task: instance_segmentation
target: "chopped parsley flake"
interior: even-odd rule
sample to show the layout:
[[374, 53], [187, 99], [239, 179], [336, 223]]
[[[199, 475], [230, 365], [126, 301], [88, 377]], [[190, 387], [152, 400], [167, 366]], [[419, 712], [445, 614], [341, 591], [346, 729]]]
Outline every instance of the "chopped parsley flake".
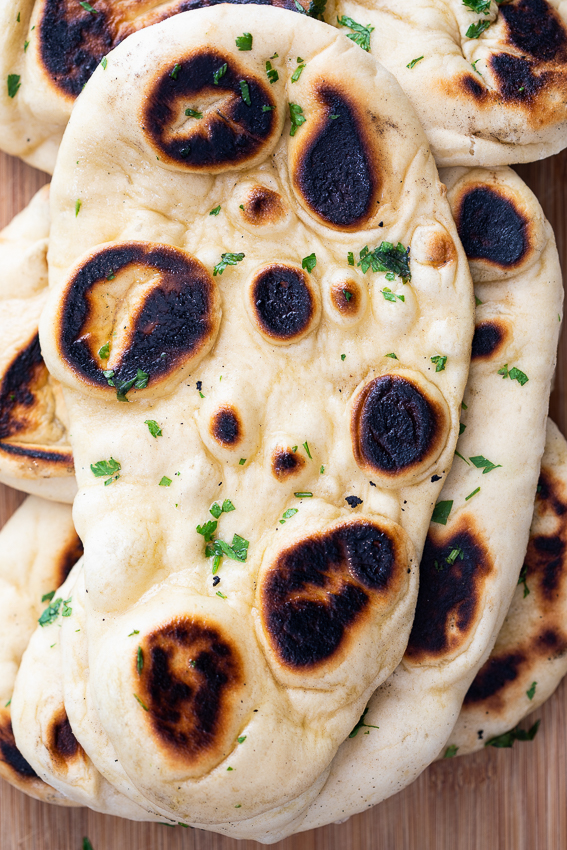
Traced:
[[[379, 727], [371, 724], [367, 724], [363, 721], [368, 711], [368, 707], [366, 707], [363, 712], [359, 720], [350, 733], [348, 738], [353, 738], [357, 736], [359, 730], [365, 727], [369, 729], [374, 728], [378, 729]], [[367, 732], [363, 734], [370, 734]]]
[[102, 460], [90, 466], [92, 472], [95, 477], [106, 477], [105, 486], [107, 486], [120, 477], [121, 464], [110, 456], [110, 460]]
[[321, 465], [320, 470], [320, 474], [324, 474], [325, 470], [325, 466], [323, 465]]
[[246, 463], [246, 459], [245, 458], [241, 458], [239, 461], [239, 465], [244, 465]]
[[203, 113], [198, 111], [191, 108], [187, 108], [185, 111], [185, 115], [188, 117], [192, 117], [196, 119], [202, 119], [203, 115]]
[[307, 441], [303, 443], [303, 447], [305, 450], [310, 460], [311, 459], [312, 461], [312, 456], [309, 447], [308, 443]]
[[241, 736], [237, 738], [237, 742], [240, 744], [244, 743], [244, 742], [247, 738], [247, 736]]
[[242, 99], [247, 106], [251, 106], [251, 102], [248, 83], [244, 80], [241, 80], [239, 83]]
[[456, 756], [459, 748], [458, 746], [453, 744], [454, 745], [449, 745], [445, 751], [443, 758], [452, 758]]
[[298, 513], [298, 509], [290, 508], [283, 513], [282, 517], [279, 521], [280, 524], [285, 524], [286, 520], [292, 517], [296, 514]]
[[455, 562], [458, 557], [462, 560], [464, 559], [464, 554], [462, 550], [458, 546], [450, 552], [449, 556], [445, 559], [448, 564], [452, 566]]
[[473, 39], [478, 39], [482, 33], [488, 29], [491, 25], [491, 21], [487, 20], [480, 20], [473, 24], [470, 25], [466, 32], [466, 37]]
[[516, 740], [521, 741], [532, 741], [537, 733], [541, 721], [538, 719], [529, 730], [523, 730], [516, 727], [509, 731], [491, 739], [485, 743], [485, 746], [491, 746], [499, 748], [511, 748]]
[[458, 457], [468, 465], [470, 465], [469, 461], [464, 457], [457, 451], [455, 451], [455, 455]]
[[222, 275], [225, 269], [229, 266], [234, 266], [245, 258], [245, 253], [223, 253], [221, 256], [221, 260], [214, 266], [213, 275]]
[[220, 80], [226, 73], [228, 67], [226, 63], [222, 64], [213, 74], [213, 84], [218, 85]]
[[[472, 67], [475, 72], [481, 76], [483, 76], [481, 72], [478, 70], [476, 66], [479, 60], [480, 59], [478, 59], [471, 63], [471, 65]], [[475, 301], [477, 300], [475, 295]]]
[[446, 525], [453, 505], [453, 500], [447, 500], [445, 501], [441, 501], [436, 504], [430, 521], [445, 525]]
[[168, 478], [167, 476], [163, 476], [159, 483], [159, 486], [164, 486], [168, 487], [172, 484], [172, 479]]
[[353, 266], [355, 265], [354, 255], [353, 252], [348, 252], [347, 255], [347, 259], [348, 265]]
[[422, 60], [424, 57], [422, 54], [422, 56], [415, 58], [408, 63], [406, 67], [409, 69], [413, 69], [418, 62]]
[[517, 585], [524, 584], [523, 598], [526, 598], [530, 594], [530, 590], [527, 584], [527, 568], [528, 570], [527, 564], [524, 564], [521, 569], [518, 580]]
[[210, 216], [218, 216], [221, 210], [221, 206], [219, 203], [219, 205], [212, 209], [209, 213]]
[[274, 69], [270, 61], [266, 61], [266, 74], [271, 85], [278, 81], [279, 77], [278, 70]]
[[82, 204], [81, 200], [79, 199], [77, 199], [75, 203], [75, 217], [77, 217], [80, 211]]
[[219, 597], [223, 599], [224, 599], [228, 598], [220, 591], [217, 591], [216, 594]]
[[474, 491], [472, 491], [469, 495], [465, 497], [465, 500], [469, 500], [479, 492], [480, 492], [481, 487], [477, 487]]
[[381, 291], [385, 300], [395, 303], [396, 300], [405, 301], [405, 296], [396, 294], [392, 292], [390, 288], [386, 287]]
[[53, 623], [58, 617], [63, 600], [60, 597], [53, 602], [51, 602], [41, 615], [38, 621], [39, 625], [43, 627]]
[[307, 120], [303, 114], [303, 108], [297, 104], [293, 103], [289, 103], [290, 118], [291, 124], [290, 132], [290, 136], [294, 136], [299, 126], [300, 126]]
[[459, 426], [459, 436], [463, 434], [466, 429], [466, 424], [462, 423], [460, 423]]
[[225, 499], [222, 504], [222, 506], [215, 502], [210, 510], [210, 512], [216, 520], [220, 517], [222, 513], [228, 513], [234, 511], [235, 507], [230, 499]]
[[136, 635], [140, 633], [139, 630], [134, 630], [127, 636], [131, 636]]
[[432, 362], [436, 367], [436, 373], [440, 372], [445, 370], [447, 360], [447, 356], [436, 355], [430, 358]]
[[369, 25], [365, 26], [358, 23], [351, 18], [344, 15], [337, 19], [338, 26], [344, 26], [354, 31], [350, 33], [346, 36], [353, 41], [365, 51], [370, 53], [370, 34], [375, 28]]
[[397, 355], [393, 352], [392, 352], [385, 355], [383, 356], [389, 357], [389, 358], [398, 360], [398, 359]]
[[101, 64], [104, 70], [106, 70], [107, 66], [107, 57], [105, 56], [103, 57], [102, 58], [100, 64]]
[[463, 4], [474, 12], [479, 13], [484, 13], [485, 15], [489, 15], [490, 4], [490, 0], [462, 0]]
[[155, 438], [162, 436], [162, 430], [158, 424], [155, 420], [145, 420], [144, 424], [147, 425], [151, 435]]
[[343, 289], [342, 292], [342, 293], [348, 303], [352, 298], [353, 296], [351, 292], [347, 290]]
[[271, 111], [275, 109], [275, 106], [269, 106], [264, 104], [262, 107], [262, 112], [266, 112]]
[[508, 370], [508, 364], [505, 364], [498, 372], [504, 379], [509, 378], [512, 380], [516, 380], [521, 386], [525, 385], [529, 379], [527, 375], [516, 367], [512, 367], [512, 369]]
[[98, 11], [91, 5], [85, 0], [80, 0], [80, 4], [84, 10], [85, 9], [88, 12], [92, 14], [98, 14]]
[[360, 253], [360, 260], [357, 265], [361, 268], [364, 275], [370, 268], [374, 272], [390, 272], [400, 277], [404, 283], [411, 281], [411, 274], [409, 264], [409, 258], [410, 248], [405, 249], [403, 245], [399, 243], [395, 246], [389, 242], [383, 242], [371, 252], [366, 245]]
[[306, 66], [305, 64], [300, 64], [296, 69], [292, 75], [291, 78], [291, 83], [294, 83], [299, 80], [300, 76], [301, 76], [302, 72]]
[[239, 51], [249, 51], [252, 49], [253, 37], [250, 33], [244, 33], [240, 36], [236, 37], [235, 42], [237, 47]]
[[501, 464], [495, 464], [490, 461], [482, 456], [476, 456], [468, 458], [473, 464], [477, 468], [483, 468], [483, 475], [493, 470], [502, 466]]
[[107, 380], [108, 385], [117, 389], [117, 400], [121, 402], [128, 402], [126, 395], [132, 388], [142, 389], [147, 387], [149, 379], [149, 374], [144, 372], [138, 368], [136, 376], [130, 380], [124, 381], [116, 381], [114, 377], [114, 370], [103, 370], [103, 373]]
[[137, 653], [137, 661], [136, 663], [138, 675], [140, 675], [143, 669], [144, 665], [144, 660], [143, 651], [141, 647], [142, 646], [138, 646]]
[[315, 253], [312, 254], [302, 259], [302, 268], [307, 270], [310, 274], [316, 266], [317, 262]]
[[313, 497], [313, 493], [308, 491], [298, 491], [300, 492], [295, 492], [294, 495], [297, 498], [306, 498]]
[[176, 63], [170, 73], [170, 77], [174, 80], [178, 80], [178, 75], [181, 68], [180, 64]]
[[537, 682], [533, 681], [530, 687], [526, 693], [527, 696], [530, 701], [532, 700], [535, 694], [536, 690]]
[[341, 354], [341, 359], [343, 362], [346, 358], [346, 354]]
[[55, 590], [54, 590], [42, 595], [41, 600], [42, 603], [47, 602], [51, 602], [55, 594]]
[[104, 360], [108, 359], [110, 351], [110, 342], [106, 342], [103, 346], [102, 345], [98, 352], [98, 356], [103, 360]]
[[83, 839], [82, 846], [82, 850], [93, 850], [93, 846], [88, 837], [84, 836]]
[[196, 528], [197, 532], [203, 536], [206, 542], [210, 542], [218, 524], [216, 521], [208, 521], [202, 525], [198, 525]]
[[146, 712], [150, 710], [148, 708], [142, 700], [137, 694], [133, 694], [134, 697], [140, 705]]

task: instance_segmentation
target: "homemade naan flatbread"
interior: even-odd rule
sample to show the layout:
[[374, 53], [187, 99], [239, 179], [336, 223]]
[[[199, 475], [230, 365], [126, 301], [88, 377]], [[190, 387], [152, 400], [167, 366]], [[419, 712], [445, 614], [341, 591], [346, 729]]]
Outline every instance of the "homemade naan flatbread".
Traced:
[[[76, 805], [44, 783], [16, 746], [11, 723], [11, 703], [15, 681], [22, 656], [30, 638], [36, 629], [38, 619], [54, 589], [66, 579], [73, 565], [82, 556], [82, 546], [74, 528], [69, 507], [44, 501], [35, 497], [29, 497], [0, 531], [0, 593], [3, 615], [0, 625], [0, 776], [21, 790], [38, 799], [65, 805]], [[60, 759], [67, 759], [72, 734], [67, 722], [60, 718], [60, 722], [52, 725], [50, 740]], [[31, 735], [37, 733], [32, 723]]]
[[560, 267], [553, 233], [535, 196], [512, 170], [504, 167], [491, 170], [461, 168], [441, 172], [460, 236], [469, 258], [478, 302], [470, 372], [462, 415], [462, 428], [457, 455], [435, 511], [421, 560], [419, 597], [407, 650], [398, 669], [374, 694], [362, 719], [368, 726], [344, 742], [335, 757], [327, 784], [303, 821], [293, 824], [295, 830], [312, 828], [368, 808], [405, 787], [444, 750], [470, 684], [491, 651], [510, 604], [525, 554], [544, 441], [550, 384], [555, 363], [563, 296]]
[[[420, 551], [438, 490], [453, 457], [472, 334], [472, 293], [468, 268], [422, 129], [394, 79], [335, 29], [302, 16], [271, 8], [225, 6], [184, 14], [130, 37], [95, 72], [73, 111], [52, 183], [51, 294], [40, 328], [46, 363], [64, 387], [79, 486], [74, 515], [85, 548], [85, 615], [92, 708], [129, 781], [116, 784], [128, 796], [130, 787], [177, 819], [263, 840], [309, 804], [323, 783], [331, 759], [358, 719], [371, 693], [398, 664], [408, 639], [417, 590], [414, 550]], [[110, 770], [105, 750], [92, 759], [103, 774]], [[251, 51], [237, 48], [244, 33], [252, 37]]]
[[72, 453], [67, 436], [67, 417], [60, 385], [48, 374], [40, 350], [38, 331], [39, 317], [47, 296], [47, 251], [50, 221], [49, 214], [49, 187], [44, 187], [34, 197], [30, 203], [0, 234], [0, 427], [0, 481], [18, 489], [58, 501], [71, 502], [76, 492]]
[[397, 79], [412, 103], [424, 128], [439, 166], [486, 166], [533, 161], [555, 154], [567, 145], [567, 5], [564, 0], [513, 0], [499, 4], [485, 0], [389, 0], [337, 0], [336, 7], [326, 18], [331, 23], [342, 21], [350, 35], [364, 45]]
[[[95, 0], [91, 3], [81, 3], [77, 0], [21, 0], [15, 5], [13, 0], [0, 0], [0, 148], [42, 170], [52, 174], [62, 135], [77, 97], [96, 68], [110, 51], [132, 33], [184, 11], [215, 5], [219, 0], [171, 0], [158, 5], [152, 0]], [[259, 5], [268, 4], [296, 11], [302, 10], [293, 0], [251, 0]], [[302, 5], [308, 10], [310, 0], [302, 0]], [[238, 4], [244, 0], [229, 0]]]
[[490, 657], [478, 673], [468, 691], [457, 723], [449, 739], [451, 755], [470, 753], [483, 748], [490, 740], [514, 729], [521, 719], [538, 707], [550, 697], [567, 671], [567, 564], [565, 543], [567, 530], [567, 443], [553, 422], [548, 419], [546, 448], [543, 458], [526, 558], [511, 605]]

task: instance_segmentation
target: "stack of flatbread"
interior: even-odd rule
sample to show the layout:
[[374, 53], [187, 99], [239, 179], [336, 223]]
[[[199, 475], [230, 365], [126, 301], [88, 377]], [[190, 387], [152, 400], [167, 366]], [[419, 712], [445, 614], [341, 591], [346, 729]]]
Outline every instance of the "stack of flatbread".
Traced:
[[0, 481], [32, 494], [0, 533], [0, 595], [8, 612], [0, 648], [0, 775], [36, 798], [140, 820], [188, 825], [265, 843], [363, 811], [404, 787], [436, 759], [533, 738], [518, 722], [551, 694], [567, 670], [565, 516], [567, 509], [567, 443], [547, 416], [564, 294], [554, 236], [535, 196], [506, 164], [542, 158], [566, 145], [567, 17], [559, 2], [517, 0], [498, 6], [489, 0], [246, 4], [175, 3], [129, 9], [113, 0], [76, 4], [1, 1], [0, 6], [0, 146], [54, 175], [52, 181], [0, 235]]

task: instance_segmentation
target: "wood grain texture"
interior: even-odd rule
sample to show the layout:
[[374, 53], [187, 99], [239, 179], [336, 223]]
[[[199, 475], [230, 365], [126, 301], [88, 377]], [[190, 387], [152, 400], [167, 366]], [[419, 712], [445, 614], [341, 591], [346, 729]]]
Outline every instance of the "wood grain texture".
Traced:
[[[489, 750], [466, 757], [434, 764], [409, 788], [373, 809], [346, 822], [295, 836], [273, 846], [281, 850], [562, 850], [567, 847], [567, 684], [565, 680], [553, 697], [527, 721], [542, 717], [540, 732], [533, 743], [516, 744], [513, 750]], [[251, 850], [260, 846], [253, 842], [240, 842], [202, 831], [134, 823], [94, 813], [85, 809], [60, 809], [33, 801], [0, 780], [0, 850], [81, 850], [83, 836], [89, 836], [95, 850]], [[567, 268], [567, 152], [542, 162], [519, 167], [518, 172], [537, 194], [556, 233], [563, 268]], [[0, 226], [4, 226], [48, 178], [19, 162], [0, 153]], [[564, 326], [560, 343], [558, 367], [550, 411], [563, 432], [567, 434], [567, 334]], [[2, 486], [0, 490], [0, 525], [8, 518], [22, 500], [22, 495]]]

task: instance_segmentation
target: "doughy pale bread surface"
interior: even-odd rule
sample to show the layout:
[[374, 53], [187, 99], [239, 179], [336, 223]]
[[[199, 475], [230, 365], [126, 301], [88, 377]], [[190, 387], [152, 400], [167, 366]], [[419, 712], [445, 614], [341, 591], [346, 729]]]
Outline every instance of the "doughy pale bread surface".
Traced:
[[[109, 51], [132, 33], [184, 11], [214, 5], [210, 0], [171, 0], [158, 5], [152, 0], [98, 0], [87, 10], [76, 0], [22, 0], [15, 8], [13, 0], [0, 0], [0, 148], [23, 159], [31, 165], [49, 173], [53, 172], [60, 141], [75, 101], [93, 72]], [[274, 0], [273, 5], [298, 11], [293, 0]], [[270, 0], [258, 0], [262, 5]], [[14, 81], [8, 86], [9, 76]]]
[[[514, 0], [499, 6], [493, 0], [485, 12], [474, 12], [460, 0], [337, 0], [336, 14], [325, 16], [332, 24], [341, 16], [351, 17], [359, 24], [375, 27], [370, 34], [370, 49], [375, 58], [393, 73], [411, 101], [422, 123], [439, 166], [491, 166], [532, 161], [555, 154], [567, 145], [567, 2], [563, 0]], [[477, 27], [491, 24], [475, 38], [467, 35], [470, 27]]]
[[47, 250], [49, 231], [49, 187], [44, 187], [34, 197], [29, 204], [0, 234], [0, 481], [21, 490], [59, 501], [72, 501], [76, 491], [72, 454], [67, 438], [65, 406], [59, 384], [49, 376], [40, 351], [38, 332], [39, 317], [47, 296]]
[[[550, 384], [554, 369], [563, 295], [559, 262], [553, 234], [534, 195], [511, 168], [492, 169], [454, 169], [441, 172], [463, 245], [470, 259], [478, 304], [471, 365], [462, 414], [463, 432], [457, 444], [458, 452], [439, 500], [451, 509], [445, 523], [432, 521], [421, 561], [419, 597], [408, 647], [399, 668], [372, 696], [363, 722], [380, 728], [364, 728], [343, 743], [333, 762], [325, 788], [295, 830], [312, 828], [369, 808], [407, 785], [444, 749], [469, 686], [490, 652], [511, 602], [525, 554], [544, 440]], [[527, 383], [498, 373], [505, 364], [529, 377]], [[471, 459], [484, 460], [500, 466], [475, 466]]]
[[448, 741], [461, 755], [482, 749], [488, 741], [516, 727], [520, 720], [538, 707], [550, 697], [567, 671], [567, 564], [565, 554], [567, 503], [567, 443], [552, 421], [548, 419], [546, 445], [541, 468], [529, 541], [521, 578], [513, 597], [511, 605], [490, 657], [478, 673], [468, 691], [456, 725]]
[[[21, 790], [38, 799], [65, 805], [75, 805], [42, 781], [16, 745], [11, 722], [11, 703], [16, 677], [24, 651], [37, 626], [37, 621], [46, 604], [41, 597], [51, 592], [65, 580], [73, 565], [82, 555], [82, 547], [73, 525], [70, 507], [30, 497], [20, 507], [0, 532], [0, 597], [4, 613], [0, 627], [0, 776]], [[67, 729], [60, 727], [55, 730], [51, 740], [65, 741]], [[56, 678], [61, 679], [59, 669]]]
[[[355, 725], [371, 693], [396, 667], [407, 643], [418, 586], [413, 554], [421, 549], [432, 508], [453, 455], [472, 332], [472, 294], [469, 272], [425, 138], [396, 80], [336, 30], [302, 16], [271, 8], [223, 6], [184, 14], [130, 37], [95, 72], [73, 110], [52, 184], [51, 293], [39, 330], [47, 364], [64, 388], [79, 487], [73, 515], [85, 546], [85, 615], [92, 708], [129, 781], [117, 778], [118, 791], [136, 792], [177, 819], [267, 841], [315, 797], [337, 748]], [[223, 555], [214, 584], [203, 536], [195, 530], [230, 500], [212, 532]], [[367, 271], [348, 264], [367, 246], [385, 251], [397, 272]], [[106, 750], [90, 756], [103, 774], [111, 771]], [[108, 463], [107, 487], [90, 469], [102, 459]], [[238, 51], [235, 39], [251, 32], [252, 51]], [[296, 132], [291, 137], [288, 102], [295, 104]], [[146, 422], [155, 422], [163, 434], [154, 437]], [[270, 83], [266, 61], [280, 76]], [[299, 56], [306, 67], [294, 81]]]

